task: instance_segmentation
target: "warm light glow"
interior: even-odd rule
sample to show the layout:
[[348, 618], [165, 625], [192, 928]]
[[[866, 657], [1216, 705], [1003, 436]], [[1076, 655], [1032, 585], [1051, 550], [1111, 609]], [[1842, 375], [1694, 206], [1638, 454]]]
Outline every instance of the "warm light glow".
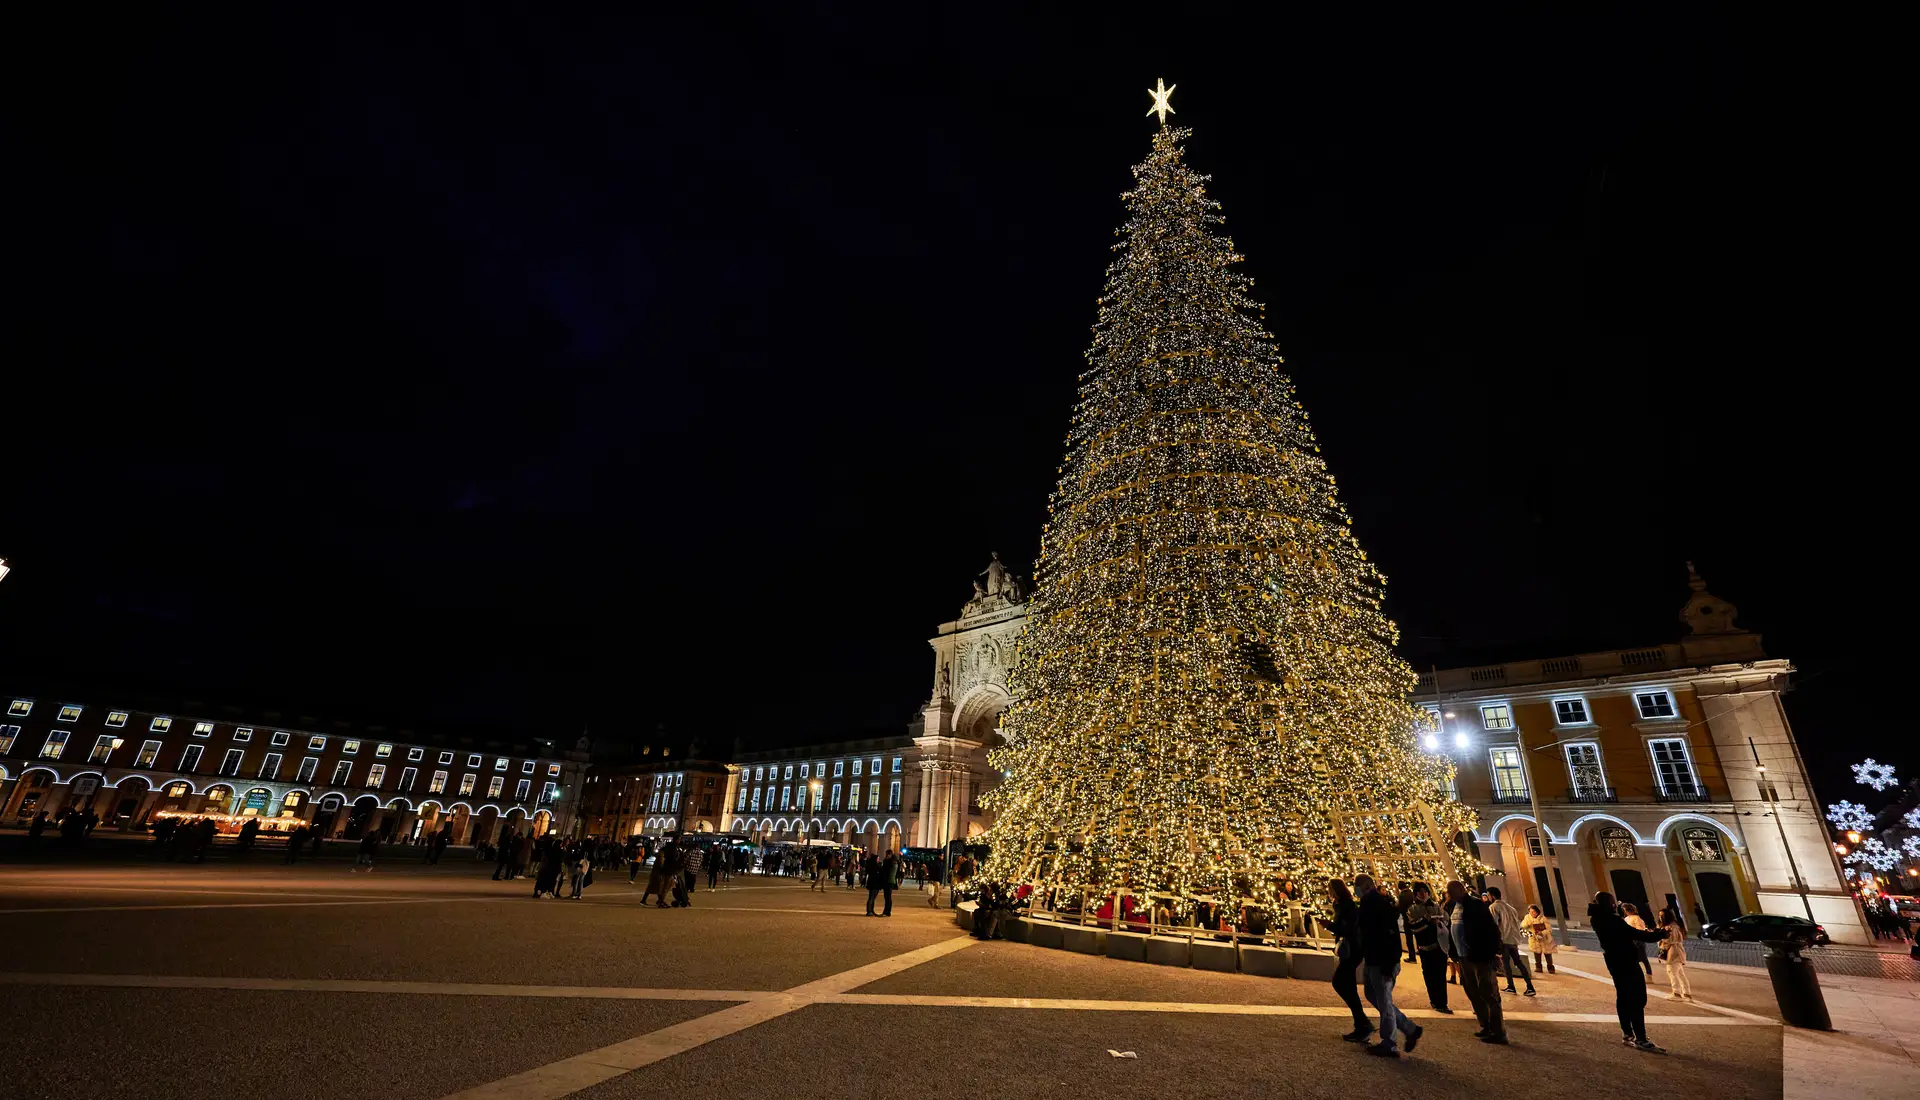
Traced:
[[1147, 113], [1148, 116], [1159, 115], [1160, 123], [1164, 127], [1166, 123], [1166, 115], [1176, 113], [1170, 105], [1170, 98], [1177, 86], [1166, 86], [1163, 78], [1157, 80], [1157, 85], [1155, 89], [1149, 89], [1149, 95], [1154, 99], [1154, 104]]
[[1850, 843], [1858, 844], [1862, 838], [1859, 832], [1850, 830], [1846, 835]]
[[1423, 739], [1423, 744], [1427, 751], [1438, 751], [1440, 744], [1440, 740], [1438, 735], [1429, 733]]

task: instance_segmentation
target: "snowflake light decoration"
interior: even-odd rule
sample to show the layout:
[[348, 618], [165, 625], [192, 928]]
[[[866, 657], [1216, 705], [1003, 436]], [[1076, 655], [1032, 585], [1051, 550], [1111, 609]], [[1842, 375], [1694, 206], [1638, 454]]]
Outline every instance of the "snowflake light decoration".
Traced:
[[1877, 839], [1870, 838], [1846, 858], [1848, 862], [1870, 866], [1879, 871], [1893, 870], [1899, 860], [1899, 852], [1886, 847]]
[[1851, 766], [1857, 783], [1869, 786], [1876, 791], [1881, 791], [1895, 784], [1895, 770], [1892, 765], [1880, 763], [1870, 757], [1863, 762]]
[[1902, 845], [1904, 852], [1911, 857], [1920, 858], [1920, 836], [1910, 836], [1904, 838]]
[[1907, 812], [1902, 819], [1907, 828], [1920, 829], [1920, 807]]
[[1826, 819], [1842, 830], [1859, 830], [1869, 828], [1874, 817], [1862, 805], [1843, 800], [1829, 806]]

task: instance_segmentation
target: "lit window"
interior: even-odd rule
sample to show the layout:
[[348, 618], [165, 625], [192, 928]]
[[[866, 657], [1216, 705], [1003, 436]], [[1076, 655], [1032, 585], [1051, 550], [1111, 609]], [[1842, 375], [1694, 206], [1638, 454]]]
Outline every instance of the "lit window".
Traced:
[[1567, 760], [1573, 792], [1576, 797], [1596, 797], [1605, 795], [1606, 785], [1604, 773], [1601, 763], [1598, 745], [1593, 743], [1573, 743], [1565, 746]]
[[241, 727], [234, 730], [232, 741], [242, 743], [250, 742], [253, 732], [252, 728]]
[[670, 811], [677, 812], [679, 809], [681, 796], [679, 791], [675, 791], [672, 795]]
[[523, 762], [521, 769], [523, 774], [531, 774], [535, 771], [536, 765], [535, 761], [529, 760]]
[[450, 751], [444, 751], [439, 754], [438, 763], [442, 765], [450, 765], [454, 759], [454, 753]]
[[785, 768], [784, 778], [787, 780], [793, 779], [794, 773], [794, 769], [792, 764], [788, 764]]
[[896, 811], [901, 808], [901, 781], [891, 781], [889, 793], [888, 810]]
[[290, 792], [284, 798], [282, 804], [283, 809], [294, 809], [301, 805], [303, 800], [301, 792]]
[[871, 765], [870, 774], [874, 776], [880, 775], [882, 771], [882, 759], [877, 757], [871, 759]]
[[1698, 796], [1700, 792], [1691, 764], [1685, 739], [1656, 739], [1649, 742], [1649, 748], [1662, 793], [1673, 796]]
[[314, 780], [317, 773], [318, 757], [304, 757], [299, 766], [296, 775], [296, 782], [305, 783], [310, 783]]
[[744, 811], [747, 807], [749, 792], [746, 788], [742, 787], [739, 792], [736, 805], [736, 812]]
[[480, 754], [470, 754], [467, 759], [467, 766], [476, 768], [481, 766], [482, 758]]
[[754, 773], [754, 781], [759, 782], [763, 781], [765, 777], [764, 772], [764, 768], [756, 767]]
[[189, 784], [183, 782], [181, 783], [175, 783], [166, 788], [166, 793], [169, 798], [182, 798], [191, 793], [191, 788]]
[[1576, 698], [1554, 700], [1556, 723], [1563, 725], [1575, 725], [1588, 724], [1590, 720], [1584, 699]]
[[368, 772], [365, 786], [376, 790], [382, 786], [386, 769], [385, 765], [371, 765]]
[[376, 753], [376, 758], [386, 758], [390, 757], [394, 746], [389, 743], [377, 744]]
[[283, 747], [288, 745], [290, 741], [290, 735], [285, 731], [278, 731], [272, 734], [271, 741], [272, 746]]
[[833, 767], [833, 777], [839, 778], [844, 775], [845, 761], [835, 761]]
[[880, 785], [877, 781], [869, 784], [867, 800], [867, 807], [869, 811], [879, 810], [880, 806]]
[[423, 760], [424, 755], [424, 750], [419, 747], [410, 747], [407, 754], [407, 760], [415, 762]]
[[458, 793], [463, 796], [472, 794], [475, 788], [477, 778], [473, 773], [464, 774], [460, 783]]
[[317, 752], [325, 750], [326, 745], [326, 738], [323, 736], [310, 736], [308, 744], [309, 751]]
[[1484, 728], [1491, 730], [1504, 730], [1513, 728], [1513, 721], [1509, 705], [1503, 703], [1482, 705], [1479, 709], [1482, 715]]
[[1725, 862], [1724, 850], [1720, 836], [1712, 828], [1684, 828], [1681, 835], [1685, 845], [1686, 857], [1690, 862]]
[[82, 714], [83, 707], [76, 705], [65, 705], [60, 708], [57, 717], [60, 722], [76, 722]]
[[762, 788], [755, 787], [752, 792], [751, 808], [754, 812], [758, 812], [761, 808]]
[[830, 800], [830, 809], [836, 813], [841, 809], [842, 791], [842, 784], [836, 783], [832, 786]]
[[540, 804], [552, 804], [558, 800], [559, 788], [557, 784], [550, 781], [544, 783], [540, 798]]
[[890, 773], [902, 773], [902, 757], [895, 757], [891, 759]]
[[128, 719], [128, 713], [120, 711], [113, 711], [108, 714], [105, 724], [110, 727], [124, 727]]
[[145, 768], [153, 766], [162, 745], [160, 740], [145, 740], [134, 762], [135, 767]]
[[100, 735], [97, 739], [94, 747], [89, 755], [89, 762], [96, 763], [103, 763], [107, 761], [113, 750], [114, 737], [110, 735]]
[[498, 799], [502, 793], [504, 786], [504, 777], [499, 776], [490, 777], [486, 798]]
[[495, 760], [494, 767], [495, 771], [503, 772], [507, 770], [509, 763], [509, 759], [502, 757]]
[[1672, 696], [1668, 691], [1636, 692], [1635, 700], [1641, 718], [1647, 719], [1673, 718], [1676, 712]]
[[792, 787], [781, 787], [781, 795], [779, 809], [783, 811], [791, 808], [791, 799]]
[[417, 779], [417, 768], [408, 767], [403, 769], [399, 784], [396, 789], [411, 791]]
[[62, 755], [69, 736], [70, 731], [62, 730], [53, 730], [49, 732], [40, 754], [44, 759], [59, 759]]
[[[151, 719], [149, 726], [149, 732], [167, 733], [170, 729], [172, 720], [171, 717], [157, 716]], [[203, 735], [196, 729], [196, 736], [205, 736]], [[208, 729], [209, 734], [211, 728], [209, 724]]]
[[1527, 828], [1524, 835], [1529, 855], [1537, 858], [1543, 856], [1543, 849], [1538, 830], [1534, 828]]
[[30, 715], [34, 701], [22, 699], [16, 699], [11, 702], [8, 712], [9, 716], [22, 717]]
[[548, 776], [556, 777], [561, 774], [561, 765], [557, 763], [548, 765], [547, 772]]
[[191, 744], [184, 749], [177, 771], [194, 772], [197, 768], [204, 750], [204, 745]]
[[1494, 790], [1497, 797], [1508, 798], [1526, 798], [1528, 791], [1518, 749], [1511, 747], [1490, 749], [1490, 764], [1494, 782]]
[[1603, 827], [1598, 831], [1603, 858], [1611, 860], [1633, 860], [1638, 858], [1633, 834], [1619, 827]]
[[863, 761], [856, 759], [851, 762], [851, 776], [858, 777], [862, 775], [862, 767]]
[[531, 780], [525, 779], [520, 779], [516, 784], [514, 800], [518, 802], [523, 802], [527, 800], [531, 792]]
[[352, 755], [357, 754], [360, 746], [360, 742], [356, 740], [344, 741], [341, 747], [342, 754], [347, 755]]
[[805, 763], [800, 765], [800, 779], [806, 779], [810, 777], [810, 765]]
[[267, 753], [263, 761], [257, 777], [271, 780], [277, 778], [277, 773], [282, 762], [282, 754], [276, 753]]
[[428, 789], [429, 793], [444, 793], [449, 775], [446, 771], [435, 771], [431, 778]]
[[0, 756], [11, 752], [15, 741], [20, 731], [21, 727], [17, 725], [5, 725], [0, 727]]
[[331, 785], [338, 786], [345, 786], [350, 780], [352, 765], [350, 761], [336, 761], [332, 774]]

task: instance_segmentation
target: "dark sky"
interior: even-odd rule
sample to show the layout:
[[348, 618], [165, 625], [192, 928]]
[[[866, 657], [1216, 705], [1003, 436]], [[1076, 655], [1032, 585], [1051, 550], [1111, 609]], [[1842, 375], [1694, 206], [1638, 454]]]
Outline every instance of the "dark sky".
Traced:
[[114, 702], [140, 692], [395, 724], [491, 723], [620, 739], [656, 724], [793, 738], [901, 725], [925, 693], [930, 632], [957, 610], [990, 550], [1032, 561], [1128, 170], [1148, 149], [1147, 87], [1163, 76], [1241, 250], [1417, 663], [1458, 664], [1672, 640], [1689, 558], [1804, 677], [1791, 705], [1824, 797], [1857, 797], [1843, 764], [1901, 751], [1865, 705], [1862, 667], [1891, 519], [1848, 496], [1876, 488], [1894, 405], [1861, 392], [1895, 367], [1864, 334], [1890, 297], [1853, 256], [1890, 230], [1896, 153], [1808, 35], [1784, 66], [1777, 34], [1688, 6], [1480, 17], [1460, 9], [1253, 24], [1179, 5], [1100, 23], [974, 5], [934, 14], [563, 20], [399, 11], [136, 12], [48, 36], [38, 59], [59, 76], [15, 107], [34, 201], [13, 208], [30, 355], [7, 369], [0, 547], [17, 569], [0, 590], [0, 654], [9, 688]]

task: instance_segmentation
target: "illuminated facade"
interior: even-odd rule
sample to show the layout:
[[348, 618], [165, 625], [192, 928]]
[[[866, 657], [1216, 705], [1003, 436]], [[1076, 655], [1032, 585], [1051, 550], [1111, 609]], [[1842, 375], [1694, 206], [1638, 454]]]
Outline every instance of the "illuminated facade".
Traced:
[[44, 810], [51, 816], [66, 807], [91, 810], [102, 818], [102, 828], [142, 829], [159, 815], [210, 816], [236, 828], [248, 818], [259, 818], [264, 827], [283, 830], [303, 822], [332, 837], [354, 838], [378, 830], [398, 839], [431, 835], [450, 823], [456, 845], [495, 839], [507, 825], [569, 831], [585, 764], [585, 750], [559, 751], [550, 740], [505, 743], [459, 738], [442, 742], [421, 739], [407, 731], [338, 727], [326, 733], [276, 724], [97, 706], [71, 701], [8, 695], [8, 710], [0, 722], [0, 825], [23, 826]]

